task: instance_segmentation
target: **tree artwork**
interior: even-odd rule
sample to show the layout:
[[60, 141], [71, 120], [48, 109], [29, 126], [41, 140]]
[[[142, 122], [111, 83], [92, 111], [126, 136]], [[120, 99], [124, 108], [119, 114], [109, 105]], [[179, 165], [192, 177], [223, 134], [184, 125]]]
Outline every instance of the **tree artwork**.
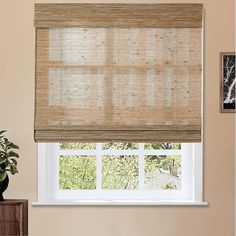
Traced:
[[233, 111], [235, 110], [236, 96], [236, 85], [235, 66], [235, 53], [222, 53], [222, 92], [222, 111]]

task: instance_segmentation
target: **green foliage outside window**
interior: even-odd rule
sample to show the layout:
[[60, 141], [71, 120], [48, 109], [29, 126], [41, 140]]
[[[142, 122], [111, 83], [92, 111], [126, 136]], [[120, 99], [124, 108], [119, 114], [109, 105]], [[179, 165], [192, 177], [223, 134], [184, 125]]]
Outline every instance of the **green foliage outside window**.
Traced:
[[102, 145], [102, 149], [107, 150], [105, 149], [116, 150], [133, 150], [138, 149], [138, 144], [136, 143], [105, 143]]
[[169, 190], [167, 189], [171, 190], [173, 189], [177, 189], [176, 185], [172, 184], [174, 183], [169, 182], [169, 183], [164, 184], [163, 189]]
[[[60, 156], [59, 171], [59, 188], [64, 189], [92, 190], [96, 189], [96, 155], [72, 155], [70, 156]], [[102, 188], [107, 190], [118, 189], [138, 189], [138, 179], [139, 171], [138, 158], [137, 156], [113, 155], [102, 156]], [[145, 182], [152, 181], [152, 178], [157, 178], [156, 182], [160, 181], [157, 177], [161, 172], [178, 179], [181, 174], [181, 158], [177, 155], [148, 155], [144, 157], [145, 165]], [[105, 143], [101, 145], [103, 150], [109, 149], [110, 150], [138, 150], [138, 143]], [[96, 143], [60, 143], [60, 149], [75, 150], [87, 150], [96, 149]], [[177, 143], [145, 143], [145, 149], [155, 149], [159, 150], [168, 149], [181, 149], [181, 144]], [[166, 182], [162, 184], [162, 189], [176, 189], [176, 186], [171, 182]]]
[[137, 156], [126, 156], [120, 155], [122, 156], [103, 156], [102, 163], [103, 168], [102, 169], [102, 181], [103, 179], [102, 185], [103, 189], [137, 189], [138, 183], [138, 160]]
[[83, 156], [60, 156], [60, 160], [59, 179], [59, 185], [61, 189], [74, 189], [87, 190], [96, 189], [96, 156], [91, 156], [85, 155]]
[[180, 156], [176, 155], [163, 155], [157, 156], [153, 155], [151, 156], [146, 156], [145, 159], [145, 172], [152, 172], [156, 170], [156, 169], [169, 171], [171, 175], [172, 168], [175, 167], [179, 169], [181, 166], [181, 161]]
[[164, 149], [168, 150], [175, 149], [181, 149], [181, 144], [179, 143], [145, 143], [144, 148], [148, 150], [153, 149], [159, 150]]
[[60, 149], [77, 150], [85, 150], [96, 149], [96, 143], [60, 143]]

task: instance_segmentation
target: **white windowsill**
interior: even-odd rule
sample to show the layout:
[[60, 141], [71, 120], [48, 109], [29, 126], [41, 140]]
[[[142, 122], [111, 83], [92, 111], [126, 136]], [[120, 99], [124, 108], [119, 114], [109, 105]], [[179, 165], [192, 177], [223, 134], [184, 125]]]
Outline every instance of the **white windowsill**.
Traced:
[[155, 201], [149, 200], [145, 201], [139, 200], [72, 200], [68, 201], [64, 200], [51, 200], [53, 201], [49, 201], [41, 202], [42, 201], [36, 202], [32, 202], [33, 207], [34, 206], [55, 206], [84, 205], [157, 205], [170, 206], [168, 205], [176, 206], [180, 205], [181, 206], [208, 206], [208, 202], [198, 201]]

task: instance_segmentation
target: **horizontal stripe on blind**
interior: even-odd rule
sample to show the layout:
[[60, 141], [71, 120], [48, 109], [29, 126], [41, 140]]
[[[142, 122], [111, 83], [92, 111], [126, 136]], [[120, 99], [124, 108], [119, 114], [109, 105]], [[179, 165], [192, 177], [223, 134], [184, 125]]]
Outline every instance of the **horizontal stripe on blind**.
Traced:
[[111, 141], [118, 142], [124, 142], [128, 141], [133, 142], [157, 142], [155, 141], [162, 142], [189, 142], [187, 143], [196, 142], [201, 142], [201, 130], [189, 130], [157, 131], [145, 130], [141, 131], [119, 130], [110, 130], [108, 131], [94, 130], [38, 130], [35, 133], [35, 139], [39, 142], [61, 142], [65, 141], [74, 142], [107, 142]]
[[203, 5], [197, 3], [187, 4], [183, 3], [173, 4], [82, 4], [78, 3], [74, 4], [37, 3], [35, 6], [35, 27], [115, 27], [143, 27], [166, 28], [202, 28], [202, 17]]

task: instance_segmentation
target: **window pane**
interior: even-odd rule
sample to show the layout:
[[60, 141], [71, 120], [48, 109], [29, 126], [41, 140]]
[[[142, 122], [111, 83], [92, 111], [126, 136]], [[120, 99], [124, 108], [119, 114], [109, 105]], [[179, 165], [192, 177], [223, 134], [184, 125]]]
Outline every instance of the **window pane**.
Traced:
[[145, 144], [144, 148], [149, 150], [152, 149], [163, 150], [163, 149], [167, 150], [172, 149], [181, 149], [181, 143], [145, 143]]
[[149, 155], [151, 156], [145, 156], [145, 176], [144, 185], [145, 189], [150, 189], [152, 190], [161, 189], [165, 190], [170, 189], [181, 189], [181, 157], [178, 155], [162, 155], [158, 156], [154, 155]]
[[64, 149], [75, 150], [79, 149], [81, 150], [96, 149], [96, 143], [67, 143], [63, 142], [65, 143], [60, 143], [60, 149]]
[[138, 144], [136, 143], [103, 143], [102, 145], [102, 149], [120, 150], [131, 150], [138, 149]]
[[59, 168], [59, 183], [60, 189], [80, 189], [87, 190], [96, 189], [96, 156], [90, 156], [86, 155], [76, 156], [77, 155], [69, 156], [65, 156], [61, 155], [60, 157]]
[[138, 175], [139, 171], [138, 168], [138, 160], [137, 156], [127, 156], [121, 155], [119, 156], [103, 156], [102, 159], [102, 188], [105, 189], [137, 189], [138, 185]]

